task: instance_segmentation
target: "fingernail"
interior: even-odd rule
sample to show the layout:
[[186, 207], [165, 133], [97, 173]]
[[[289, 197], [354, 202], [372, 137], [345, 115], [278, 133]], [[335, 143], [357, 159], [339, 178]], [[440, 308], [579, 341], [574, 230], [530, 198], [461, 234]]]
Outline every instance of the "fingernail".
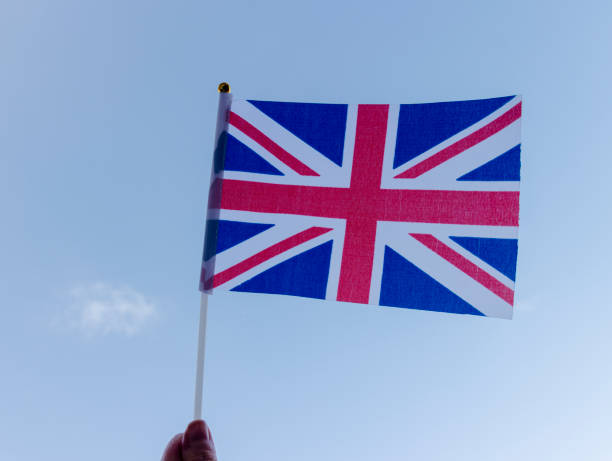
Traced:
[[202, 420], [197, 420], [190, 423], [187, 428], [184, 434], [183, 438], [184, 444], [190, 444], [197, 441], [202, 440], [207, 440], [209, 439], [207, 427], [206, 423]]

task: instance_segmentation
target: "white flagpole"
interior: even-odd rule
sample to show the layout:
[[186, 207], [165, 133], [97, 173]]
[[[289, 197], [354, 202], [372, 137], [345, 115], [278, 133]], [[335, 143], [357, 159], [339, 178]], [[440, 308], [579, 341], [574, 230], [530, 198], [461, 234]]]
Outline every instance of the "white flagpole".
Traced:
[[195, 402], [194, 411], [194, 420], [202, 419], [202, 407], [203, 389], [204, 367], [206, 336], [208, 301], [208, 294], [201, 292], [200, 314], [197, 355], [196, 374]]
[[[203, 386], [206, 337], [207, 316], [208, 306], [208, 294], [202, 291], [201, 295], [199, 328], [196, 367], [195, 399], [194, 404], [194, 420], [202, 419]], [[220, 135], [226, 130], [228, 120], [228, 110], [231, 104], [230, 85], [224, 82], [218, 85], [219, 97], [219, 101], [217, 121], [215, 136], [215, 148], [216, 150]], [[213, 164], [210, 183], [211, 185], [216, 177], [214, 166], [215, 158], [213, 154]], [[214, 267], [209, 267], [207, 273], [214, 273]], [[207, 219], [214, 218], [214, 216], [207, 216]], [[209, 205], [208, 213], [212, 212]]]

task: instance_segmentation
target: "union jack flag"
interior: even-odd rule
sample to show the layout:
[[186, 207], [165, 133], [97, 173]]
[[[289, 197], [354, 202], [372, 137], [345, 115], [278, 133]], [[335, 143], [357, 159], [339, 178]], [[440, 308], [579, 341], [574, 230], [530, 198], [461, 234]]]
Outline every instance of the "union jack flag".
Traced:
[[234, 291], [281, 294], [341, 301], [457, 313], [511, 318], [518, 244], [521, 98], [516, 96], [477, 100], [422, 104], [379, 105], [326, 104], [233, 100], [228, 95], [220, 107], [221, 127], [217, 133], [200, 288], [208, 293], [217, 288]]

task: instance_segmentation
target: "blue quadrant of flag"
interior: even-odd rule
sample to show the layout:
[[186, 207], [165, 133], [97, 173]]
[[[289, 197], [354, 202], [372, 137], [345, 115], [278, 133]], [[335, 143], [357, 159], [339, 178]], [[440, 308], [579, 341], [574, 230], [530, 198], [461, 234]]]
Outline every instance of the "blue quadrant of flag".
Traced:
[[347, 104], [317, 104], [263, 101], [248, 101], [275, 121], [339, 166], [342, 166], [344, 144], [347, 115]]
[[508, 102], [512, 97], [504, 97], [480, 100], [417, 104], [402, 104], [400, 108], [394, 163], [394, 167], [401, 165], [484, 118]]
[[211, 257], [245, 241], [258, 234], [274, 226], [273, 224], [255, 223], [224, 220], [208, 220], [207, 225], [206, 234], [207, 236], [204, 259], [210, 259]]
[[257, 275], [234, 288], [233, 291], [291, 295], [321, 299], [325, 298], [332, 245], [332, 240], [292, 257], [281, 263]]
[[490, 161], [458, 178], [459, 181], [520, 181], [520, 145], [518, 145]]

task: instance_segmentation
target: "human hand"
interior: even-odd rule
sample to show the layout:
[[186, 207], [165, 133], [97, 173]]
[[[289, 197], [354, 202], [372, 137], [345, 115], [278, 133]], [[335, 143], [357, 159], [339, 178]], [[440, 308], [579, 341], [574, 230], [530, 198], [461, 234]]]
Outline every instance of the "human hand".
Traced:
[[216, 453], [211, 431], [203, 420], [195, 420], [190, 423], [184, 433], [176, 435], [168, 444], [164, 453], [161, 461], [217, 461]]

